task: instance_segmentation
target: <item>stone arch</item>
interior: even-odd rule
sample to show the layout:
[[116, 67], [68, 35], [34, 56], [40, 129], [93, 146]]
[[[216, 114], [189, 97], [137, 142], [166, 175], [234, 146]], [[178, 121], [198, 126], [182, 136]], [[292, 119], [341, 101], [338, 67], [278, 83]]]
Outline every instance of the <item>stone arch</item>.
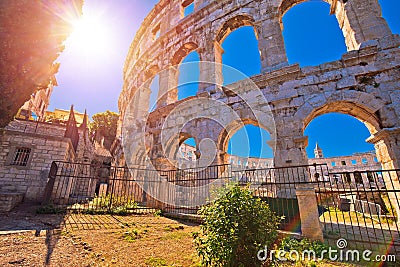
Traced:
[[[259, 127], [263, 129], [272, 135], [273, 131], [273, 130], [263, 125], [262, 125], [257, 121], [253, 119], [249, 118], [242, 118], [241, 120], [232, 122], [225, 128], [219, 133], [217, 141], [217, 148], [221, 153], [225, 153], [228, 149], [228, 144], [231, 137], [239, 130], [243, 127], [247, 125], [251, 125]], [[221, 163], [225, 163], [227, 162], [223, 162]]]
[[155, 75], [160, 72], [160, 67], [159, 69], [158, 65], [151, 65], [144, 73], [144, 82], [146, 82], [150, 79], [153, 79]]
[[179, 47], [179, 48], [173, 55], [171, 59], [171, 65], [174, 66], [179, 65], [186, 56], [193, 51], [197, 50], [200, 47], [194, 42], [187, 42]]
[[[178, 92], [179, 70], [179, 66], [185, 57], [194, 51], [198, 52], [197, 51], [199, 47], [197, 43], [192, 41], [188, 41], [180, 46], [176, 51], [171, 52], [172, 56], [169, 61], [169, 67], [165, 68], [160, 77], [160, 89], [158, 107], [160, 107], [176, 102], [178, 99]], [[200, 60], [201, 62], [201, 55], [202, 54], [198, 53]]]
[[[383, 38], [383, 37], [391, 35], [391, 31], [388, 26], [385, 20], [382, 18], [380, 5], [377, 0], [355, 0], [351, 1], [339, 0], [320, 0], [327, 3], [330, 5], [330, 14], [334, 14], [338, 20], [339, 26], [343, 33], [348, 51], [358, 49], [362, 43], [370, 40]], [[306, 0], [282, 0], [278, 8], [278, 16], [282, 31], [283, 29], [282, 18], [287, 11], [295, 5], [308, 1]], [[366, 20], [370, 23], [361, 23]], [[363, 12], [358, 12], [358, 10], [363, 10]], [[374, 28], [370, 26], [374, 24]]]
[[311, 98], [296, 112], [295, 117], [299, 118], [302, 122], [303, 131], [312, 120], [318, 116], [329, 113], [335, 112], [350, 115], [356, 118], [365, 124], [372, 135], [378, 132], [382, 129], [382, 122], [378, 115], [379, 111], [385, 106], [385, 102], [377, 98], [370, 94], [364, 92], [350, 91], [341, 92], [332, 94], [326, 98], [322, 98], [318, 95]]
[[[282, 0], [280, 6], [279, 4], [278, 13], [279, 22], [281, 29], [282, 33], [284, 29], [283, 21], [283, 18], [287, 11], [288, 11], [295, 6], [306, 2], [310, 2], [307, 0]], [[344, 36], [347, 47], [348, 48], [350, 47], [347, 45], [348, 41], [346, 38], [345, 33], [343, 27], [343, 25], [341, 25], [338, 16], [334, 13], [337, 5], [335, 1], [333, 5], [332, 6], [333, 0], [319, 0], [319, 2], [326, 3], [330, 5], [330, 15], [335, 14], [341, 31]]]
[[258, 33], [255, 26], [255, 19], [251, 16], [247, 14], [239, 14], [225, 21], [223, 21], [222, 25], [219, 27], [215, 34], [215, 38], [214, 39], [216, 43], [222, 44], [222, 43], [227, 36], [232, 32], [241, 27], [245, 26], [249, 26], [253, 27], [257, 40], [258, 38]]
[[241, 27], [248, 26], [252, 27], [256, 39], [259, 40], [259, 30], [256, 26], [256, 21], [253, 16], [246, 13], [238, 13], [224, 19], [219, 20], [217, 24], [213, 28], [213, 32], [214, 38], [206, 43], [202, 49], [203, 55], [205, 51], [205, 57], [209, 61], [217, 63], [212, 71], [206, 71], [200, 74], [203, 81], [208, 81], [212, 76], [214, 80], [210, 82], [218, 85], [222, 85], [224, 80], [222, 68], [222, 58], [224, 53], [224, 49], [222, 48], [222, 44], [227, 37], [233, 32]]
[[[285, 13], [290, 9], [296, 5], [299, 4], [306, 2], [308, 2], [308, 0], [282, 0], [279, 6], [278, 11], [278, 15], [281, 26], [282, 26], [282, 19]], [[320, 1], [328, 3], [330, 5], [332, 5], [332, 1], [334, 0], [320, 0]]]
[[[143, 89], [143, 94], [146, 98], [146, 102], [148, 102], [148, 105], [149, 113], [153, 107], [154, 107], [159, 96], [160, 90], [160, 83], [159, 76], [157, 80], [155, 80], [157, 76], [160, 72], [160, 68], [156, 65], [153, 65], [147, 69], [144, 73], [144, 84], [142, 85]], [[158, 87], [154, 92], [152, 88], [154, 82], [157, 82], [158, 79]]]
[[350, 100], [351, 92], [346, 92], [341, 100], [333, 101], [333, 98], [322, 102], [318, 105], [312, 106], [308, 103], [304, 104], [297, 112], [295, 117], [300, 119], [302, 121], [303, 131], [314, 118], [321, 115], [335, 112], [350, 115], [363, 122], [372, 135], [367, 139], [367, 142], [374, 144], [378, 159], [384, 169], [392, 169], [398, 167], [398, 153], [396, 140], [398, 134], [396, 128], [385, 127], [385, 123], [380, 116], [380, 114], [388, 113], [385, 102], [367, 93], [359, 92]]
[[[368, 93], [355, 91], [346, 91], [340, 95], [334, 94], [330, 97], [324, 100], [320, 100], [320, 96], [316, 96], [300, 107], [294, 116], [302, 122], [302, 128], [303, 132], [311, 121], [318, 116], [329, 113], [340, 113], [350, 115], [364, 123], [371, 134], [367, 141], [374, 144], [377, 156], [384, 169], [390, 169], [397, 166], [396, 147], [391, 144], [391, 138], [381, 138], [382, 133], [387, 133], [385, 123], [379, 115], [387, 112], [385, 102]], [[313, 105], [310, 103], [318, 103], [318, 104]]]
[[[290, 64], [298, 63], [301, 66], [313, 66], [333, 61], [340, 60], [343, 54], [347, 52], [346, 43], [343, 30], [340, 26], [336, 16], [329, 15], [331, 7], [327, 1], [321, 0], [314, 1], [316, 2], [303, 1], [298, 4], [294, 4], [290, 9], [281, 16], [279, 21], [284, 41], [285, 52], [288, 58]], [[328, 45], [334, 45], [335, 49], [324, 49]]]
[[166, 143], [162, 153], [167, 157], [165, 158], [171, 159], [174, 161], [178, 161], [178, 153], [179, 149], [184, 142], [192, 137], [196, 142], [197, 145], [197, 138], [194, 136], [186, 132], [181, 131], [180, 133], [176, 135], [171, 137]]

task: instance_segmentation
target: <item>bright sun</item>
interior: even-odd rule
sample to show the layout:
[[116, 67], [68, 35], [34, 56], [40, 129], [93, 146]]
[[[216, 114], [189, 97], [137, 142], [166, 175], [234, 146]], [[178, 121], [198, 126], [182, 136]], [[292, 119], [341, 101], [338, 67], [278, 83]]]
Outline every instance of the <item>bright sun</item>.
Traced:
[[74, 29], [68, 40], [68, 44], [74, 47], [80, 51], [86, 56], [94, 56], [99, 55], [106, 52], [111, 49], [111, 40], [108, 28], [106, 24], [102, 21], [100, 16], [97, 16], [93, 14], [84, 14], [80, 19], [73, 23]]

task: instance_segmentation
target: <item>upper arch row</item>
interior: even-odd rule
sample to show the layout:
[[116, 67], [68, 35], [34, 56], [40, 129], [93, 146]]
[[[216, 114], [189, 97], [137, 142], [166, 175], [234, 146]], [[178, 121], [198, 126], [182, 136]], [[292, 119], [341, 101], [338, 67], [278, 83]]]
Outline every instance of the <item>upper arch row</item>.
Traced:
[[[171, 66], [178, 65], [186, 55], [195, 50], [199, 53], [200, 60], [221, 63], [222, 48], [221, 43], [234, 30], [243, 26], [253, 26], [257, 38], [261, 59], [262, 73], [288, 64], [283, 38], [281, 20], [284, 14], [293, 6], [307, 0], [261, 0], [257, 1], [245, 0], [161, 0], [153, 9], [144, 21], [131, 45], [125, 65], [124, 72], [124, 91], [128, 92], [138, 87], [149, 78], [150, 69], [156, 67], [161, 70]], [[343, 32], [348, 50], [355, 50], [364, 42], [374, 39], [378, 39], [392, 34], [386, 22], [381, 16], [381, 11], [378, 0], [320, 0], [331, 5], [331, 13], [335, 15]], [[182, 6], [193, 2], [195, 7], [193, 13], [182, 19]]]

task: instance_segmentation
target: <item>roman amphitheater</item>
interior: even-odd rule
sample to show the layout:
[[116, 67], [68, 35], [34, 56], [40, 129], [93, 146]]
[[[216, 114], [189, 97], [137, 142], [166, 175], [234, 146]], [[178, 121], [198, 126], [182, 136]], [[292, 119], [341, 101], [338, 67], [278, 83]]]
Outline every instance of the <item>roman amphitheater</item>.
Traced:
[[[229, 139], [242, 125], [251, 124], [263, 128], [271, 134], [270, 146], [274, 149], [273, 166], [278, 167], [305, 165], [309, 162], [305, 150], [309, 140], [303, 131], [313, 119], [320, 115], [335, 112], [351, 115], [364, 123], [372, 135], [367, 140], [375, 146], [377, 158], [384, 169], [400, 168], [400, 80], [399, 36], [392, 33], [386, 22], [381, 16], [381, 9], [377, 0], [325, 0], [330, 6], [331, 15], [335, 16], [343, 33], [348, 51], [339, 60], [312, 67], [301, 67], [297, 64], [289, 65], [282, 35], [282, 16], [291, 8], [304, 0], [224, 0], [220, 1], [202, 0], [161, 0], [144, 20], [131, 45], [124, 69], [124, 86], [119, 98], [119, 109], [121, 114], [117, 142], [113, 143], [117, 164], [131, 166], [144, 164], [148, 160], [157, 168], [170, 168], [176, 166], [178, 147], [189, 137], [196, 141], [196, 155], [199, 165], [228, 164], [227, 148]], [[233, 31], [242, 26], [253, 26], [257, 38], [262, 67], [261, 74], [227, 85], [223, 85], [222, 64], [222, 42]], [[197, 51], [200, 58], [200, 75], [197, 95], [179, 100], [177, 96], [179, 66], [184, 58], [192, 51]], [[157, 107], [149, 114], [150, 83], [156, 74], [160, 75]], [[189, 16], [183, 13], [188, 5], [194, 5], [194, 10]]]

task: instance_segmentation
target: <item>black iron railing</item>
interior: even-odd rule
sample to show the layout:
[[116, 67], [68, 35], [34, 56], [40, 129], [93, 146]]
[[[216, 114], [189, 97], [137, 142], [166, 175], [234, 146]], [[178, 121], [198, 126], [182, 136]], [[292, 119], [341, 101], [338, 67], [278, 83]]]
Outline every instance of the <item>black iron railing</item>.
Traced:
[[167, 213], [196, 214], [199, 208], [211, 198], [212, 189], [233, 181], [250, 188], [256, 196], [266, 201], [277, 215], [284, 216], [280, 227], [289, 231], [300, 232], [301, 224], [295, 189], [307, 187], [314, 189], [321, 223], [325, 238], [334, 242], [339, 238], [344, 238], [353, 243], [353, 247], [370, 249], [377, 245], [389, 251], [400, 253], [399, 226], [400, 202], [400, 186], [399, 182], [400, 170], [383, 170], [330, 173], [326, 164], [318, 164], [275, 168], [232, 170], [230, 165], [218, 165], [199, 168], [168, 170], [156, 170], [140, 167], [134, 168], [63, 162], [53, 162], [45, 192], [44, 203], [63, 207], [70, 212], [127, 214], [159, 209]]

